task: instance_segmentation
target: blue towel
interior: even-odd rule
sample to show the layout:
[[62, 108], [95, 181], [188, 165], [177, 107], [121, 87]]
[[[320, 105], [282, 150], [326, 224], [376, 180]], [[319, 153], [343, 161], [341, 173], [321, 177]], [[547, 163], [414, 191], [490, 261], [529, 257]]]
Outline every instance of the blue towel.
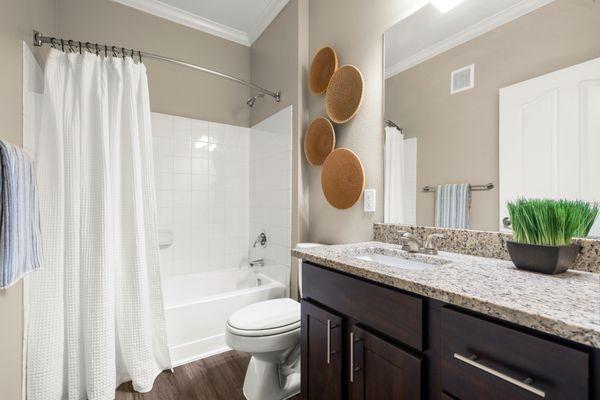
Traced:
[[436, 190], [435, 226], [438, 227], [452, 228], [469, 229], [470, 194], [471, 196], [470, 185], [466, 184], [453, 184], [439, 185]]
[[20, 149], [7, 142], [0, 140], [0, 175], [1, 179], [0, 194], [0, 288], [5, 288], [10, 286], [29, 272], [39, 267], [41, 263], [41, 234], [39, 228], [39, 214], [37, 192], [33, 165], [31, 159]]

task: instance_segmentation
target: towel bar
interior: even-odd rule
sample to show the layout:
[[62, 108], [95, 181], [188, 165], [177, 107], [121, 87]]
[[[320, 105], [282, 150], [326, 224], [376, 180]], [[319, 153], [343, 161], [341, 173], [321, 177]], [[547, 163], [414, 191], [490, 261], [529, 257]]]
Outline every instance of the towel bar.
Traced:
[[[470, 185], [470, 190], [473, 191], [487, 191], [491, 190], [496, 186], [492, 183], [489, 183], [485, 185]], [[422, 191], [425, 192], [436, 192], [436, 187], [427, 185], [428, 186], [424, 186]]]

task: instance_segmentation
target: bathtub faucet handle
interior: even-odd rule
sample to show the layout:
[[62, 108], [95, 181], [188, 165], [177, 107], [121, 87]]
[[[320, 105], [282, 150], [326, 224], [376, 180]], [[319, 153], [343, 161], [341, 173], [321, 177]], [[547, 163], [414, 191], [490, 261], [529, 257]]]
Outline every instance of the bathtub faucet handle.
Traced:
[[263, 266], [264, 266], [264, 259], [260, 258], [261, 259], [257, 259], [249, 262], [250, 266], [250, 267]]
[[265, 233], [266, 232], [261, 232], [258, 236], [253, 245], [254, 248], [256, 248], [256, 245], [260, 243], [261, 247], [266, 247], [267, 241], [267, 237]]

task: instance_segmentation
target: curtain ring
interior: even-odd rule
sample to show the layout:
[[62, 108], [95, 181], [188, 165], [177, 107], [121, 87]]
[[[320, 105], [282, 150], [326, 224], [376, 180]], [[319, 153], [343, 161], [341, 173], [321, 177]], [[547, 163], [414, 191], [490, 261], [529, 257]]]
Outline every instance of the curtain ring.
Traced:
[[52, 48], [55, 49], [56, 49], [56, 47], [54, 43], [55, 38], [53, 37], [51, 37], [50, 42]]
[[64, 40], [62, 38], [60, 39], [61, 47], [61, 48], [64, 53]]
[[126, 56], [125, 49], [123, 46], [121, 49], [122, 54], [122, 58], [125, 59]]
[[99, 47], [97, 42], [95, 45], [95, 53], [97, 57], [99, 54]]
[[70, 50], [70, 51], [74, 53], [75, 51], [72, 46], [71, 42], [73, 42], [72, 40], [68, 40], [68, 42], [67, 43]]
[[81, 56], [82, 53], [82, 44], [79, 40], [79, 52]]
[[140, 50], [138, 50], [139, 62], [142, 63], [142, 54]]
[[115, 50], [116, 46], [112, 46], [111, 48], [113, 55], [113, 57], [117, 57], [116, 51]]
[[104, 45], [104, 49], [105, 57], [109, 57], [108, 56], [107, 49], [108, 51], [107, 45]]
[[134, 53], [134, 49], [131, 49], [131, 57], [133, 61]]
[[92, 50], [90, 50], [91, 43], [90, 42], [86, 42], [85, 45], [86, 48], [88, 52], [92, 53]]

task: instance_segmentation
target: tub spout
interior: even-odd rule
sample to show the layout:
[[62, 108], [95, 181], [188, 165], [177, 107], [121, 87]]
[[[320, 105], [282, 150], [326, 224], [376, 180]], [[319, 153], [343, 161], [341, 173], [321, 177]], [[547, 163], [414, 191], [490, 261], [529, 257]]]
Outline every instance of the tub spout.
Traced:
[[249, 262], [250, 267], [263, 266], [264, 266], [264, 259], [261, 258], [259, 259], [254, 260]]

